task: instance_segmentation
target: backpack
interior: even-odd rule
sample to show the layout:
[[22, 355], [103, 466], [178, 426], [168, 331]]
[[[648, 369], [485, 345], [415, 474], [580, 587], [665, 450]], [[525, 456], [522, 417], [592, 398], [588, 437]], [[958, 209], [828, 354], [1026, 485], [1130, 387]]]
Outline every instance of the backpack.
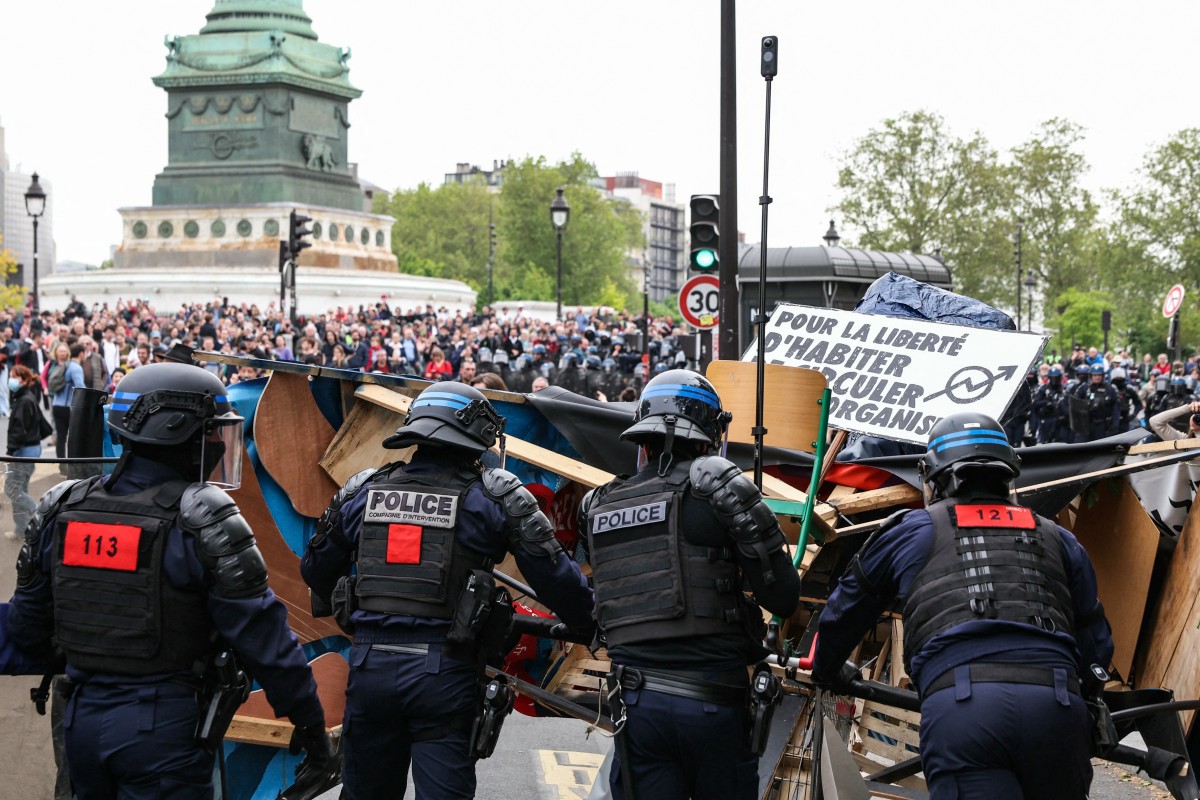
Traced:
[[48, 389], [51, 394], [58, 394], [65, 390], [66, 386], [66, 365], [52, 364], [49, 370], [47, 383]]

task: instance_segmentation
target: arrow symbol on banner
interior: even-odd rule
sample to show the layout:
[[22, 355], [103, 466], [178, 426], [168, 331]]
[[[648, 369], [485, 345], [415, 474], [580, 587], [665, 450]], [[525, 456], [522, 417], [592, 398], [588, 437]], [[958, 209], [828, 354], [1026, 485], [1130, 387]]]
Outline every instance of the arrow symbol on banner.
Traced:
[[1000, 366], [995, 373], [983, 366], [970, 366], [961, 368], [952, 375], [943, 390], [926, 396], [925, 400], [931, 400], [944, 395], [956, 404], [965, 404], [975, 402], [989, 394], [995, 382], [1000, 379], [1009, 380], [1016, 374], [1017, 365]]

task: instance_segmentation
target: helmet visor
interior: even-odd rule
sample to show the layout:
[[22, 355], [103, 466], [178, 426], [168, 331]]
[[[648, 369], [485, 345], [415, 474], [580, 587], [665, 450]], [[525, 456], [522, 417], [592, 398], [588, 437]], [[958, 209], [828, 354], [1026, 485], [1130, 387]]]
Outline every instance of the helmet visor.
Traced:
[[226, 490], [235, 490], [240, 488], [244, 447], [242, 418], [228, 421], [217, 421], [202, 439], [201, 448], [201, 480]]

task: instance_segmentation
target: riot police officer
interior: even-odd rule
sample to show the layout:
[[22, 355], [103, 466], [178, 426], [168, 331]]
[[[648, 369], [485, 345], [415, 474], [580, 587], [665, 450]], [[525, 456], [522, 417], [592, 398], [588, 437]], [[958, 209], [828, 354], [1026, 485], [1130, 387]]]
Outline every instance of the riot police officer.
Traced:
[[1110, 382], [1117, 395], [1119, 414], [1118, 432], [1124, 432], [1137, 427], [1137, 419], [1143, 408], [1143, 404], [1137, 389], [1126, 383], [1126, 370], [1121, 367], [1114, 367], [1110, 374]]
[[[814, 680], [838, 685], [848, 654], [897, 597], [905, 615], [903, 658], [922, 700], [921, 757], [932, 800], [1084, 800], [1091, 780], [1088, 713], [1081, 694], [1080, 677], [1093, 663], [1107, 668], [1114, 649], [1090, 559], [1072, 534], [1026, 508], [1008, 503], [1010, 483], [1019, 473], [1019, 460], [995, 419], [968, 411], [941, 419], [930, 432], [929, 448], [919, 464], [928, 508], [896, 513], [869, 539], [838, 583], [819, 621]], [[986, 583], [976, 577], [988, 572]]]
[[597, 603], [596, 616], [614, 666], [609, 691], [619, 690], [625, 713], [609, 781], [615, 798], [682, 798], [744, 800], [757, 797], [758, 754], [749, 748], [747, 666], [764, 656], [762, 611], [742, 593], [744, 578], [758, 603], [773, 613], [788, 617], [797, 606], [800, 583], [775, 516], [762, 501], [760, 493], [734, 464], [709, 452], [719, 448], [730, 418], [710, 382], [687, 370], [669, 370], [647, 382], [630, 426], [620, 437], [640, 445], [640, 472], [592, 490], [580, 504], [580, 527], [587, 530]]
[[461, 628], [455, 614], [490, 582], [492, 566], [512, 551], [524, 577], [568, 626], [590, 629], [593, 595], [575, 563], [562, 552], [550, 523], [517, 477], [503, 469], [482, 469], [478, 460], [503, 434], [504, 420], [476, 388], [439, 382], [427, 388], [415, 400], [404, 424], [382, 444], [391, 449], [418, 445], [412, 460], [357, 473], [336, 495], [320, 521], [301, 563], [301, 572], [317, 599], [331, 604], [338, 620], [354, 632], [344, 724], [343, 796], [349, 800], [400, 797], [405, 792], [411, 763], [417, 798], [472, 798], [476, 787], [471, 730], [481, 702], [481, 643]]
[[1061, 429], [1065, 428], [1068, 422], [1061, 417], [1063, 403], [1062, 368], [1054, 363], [1047, 372], [1047, 382], [1038, 388], [1033, 398], [1032, 414], [1036, 421], [1037, 439], [1038, 444], [1058, 442]]
[[17, 566], [18, 585], [9, 610], [9, 632], [15, 642], [31, 654], [61, 650], [69, 679], [65, 737], [71, 777], [77, 798], [212, 798], [213, 751], [197, 740], [198, 694], [205, 677], [197, 671], [222, 638], [265, 691], [273, 709], [296, 724], [296, 736], [315, 766], [336, 768], [311, 670], [288, 624], [286, 610], [268, 586], [266, 567], [251, 530], [232, 500], [219, 486], [236, 489], [240, 477], [243, 419], [233, 411], [221, 380], [200, 368], [173, 362], [142, 366], [123, 380], [114, 397], [106, 425], [123, 443], [123, 455], [112, 475], [60, 483], [43, 496], [28, 527]]
[[1117, 433], [1120, 416], [1120, 410], [1116, 390], [1105, 381], [1105, 371], [1102, 363], [1094, 363], [1089, 368], [1089, 380], [1077, 386], [1073, 393], [1074, 397], [1086, 402], [1088, 427], [1086, 432], [1075, 430], [1075, 443], [1095, 441]]

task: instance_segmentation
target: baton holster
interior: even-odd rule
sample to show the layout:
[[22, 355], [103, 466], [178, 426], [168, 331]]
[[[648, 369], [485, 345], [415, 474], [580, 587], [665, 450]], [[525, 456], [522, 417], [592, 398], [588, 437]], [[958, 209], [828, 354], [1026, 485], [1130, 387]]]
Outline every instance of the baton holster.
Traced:
[[49, 701], [51, 685], [54, 678], [54, 674], [45, 674], [37, 687], [31, 687], [29, 691], [31, 701], [35, 706], [36, 711], [40, 716], [45, 716], [47, 703]]
[[1083, 682], [1085, 703], [1089, 714], [1091, 751], [1093, 755], [1103, 756], [1119, 744], [1120, 738], [1117, 732], [1109, 710], [1103, 698], [1103, 690], [1109, 676], [1106, 670], [1098, 665], [1092, 664]]
[[198, 698], [201, 711], [196, 730], [196, 742], [211, 752], [215, 751], [220, 745], [236, 711], [249, 696], [251, 688], [250, 679], [237, 662], [232, 649], [227, 646], [217, 646], [207, 660], [201, 674], [201, 687]]
[[483, 692], [481, 708], [473, 723], [471, 737], [471, 754], [473, 758], [482, 759], [488, 758], [494, 752], [505, 718], [512, 712], [515, 700], [515, 693], [507, 675], [500, 673], [487, 683]]
[[774, 675], [766, 663], [760, 663], [756, 667], [751, 680], [751, 688], [749, 698], [749, 749], [757, 755], [761, 756], [765, 751], [774, 711], [781, 701], [781, 683], [778, 677]]

